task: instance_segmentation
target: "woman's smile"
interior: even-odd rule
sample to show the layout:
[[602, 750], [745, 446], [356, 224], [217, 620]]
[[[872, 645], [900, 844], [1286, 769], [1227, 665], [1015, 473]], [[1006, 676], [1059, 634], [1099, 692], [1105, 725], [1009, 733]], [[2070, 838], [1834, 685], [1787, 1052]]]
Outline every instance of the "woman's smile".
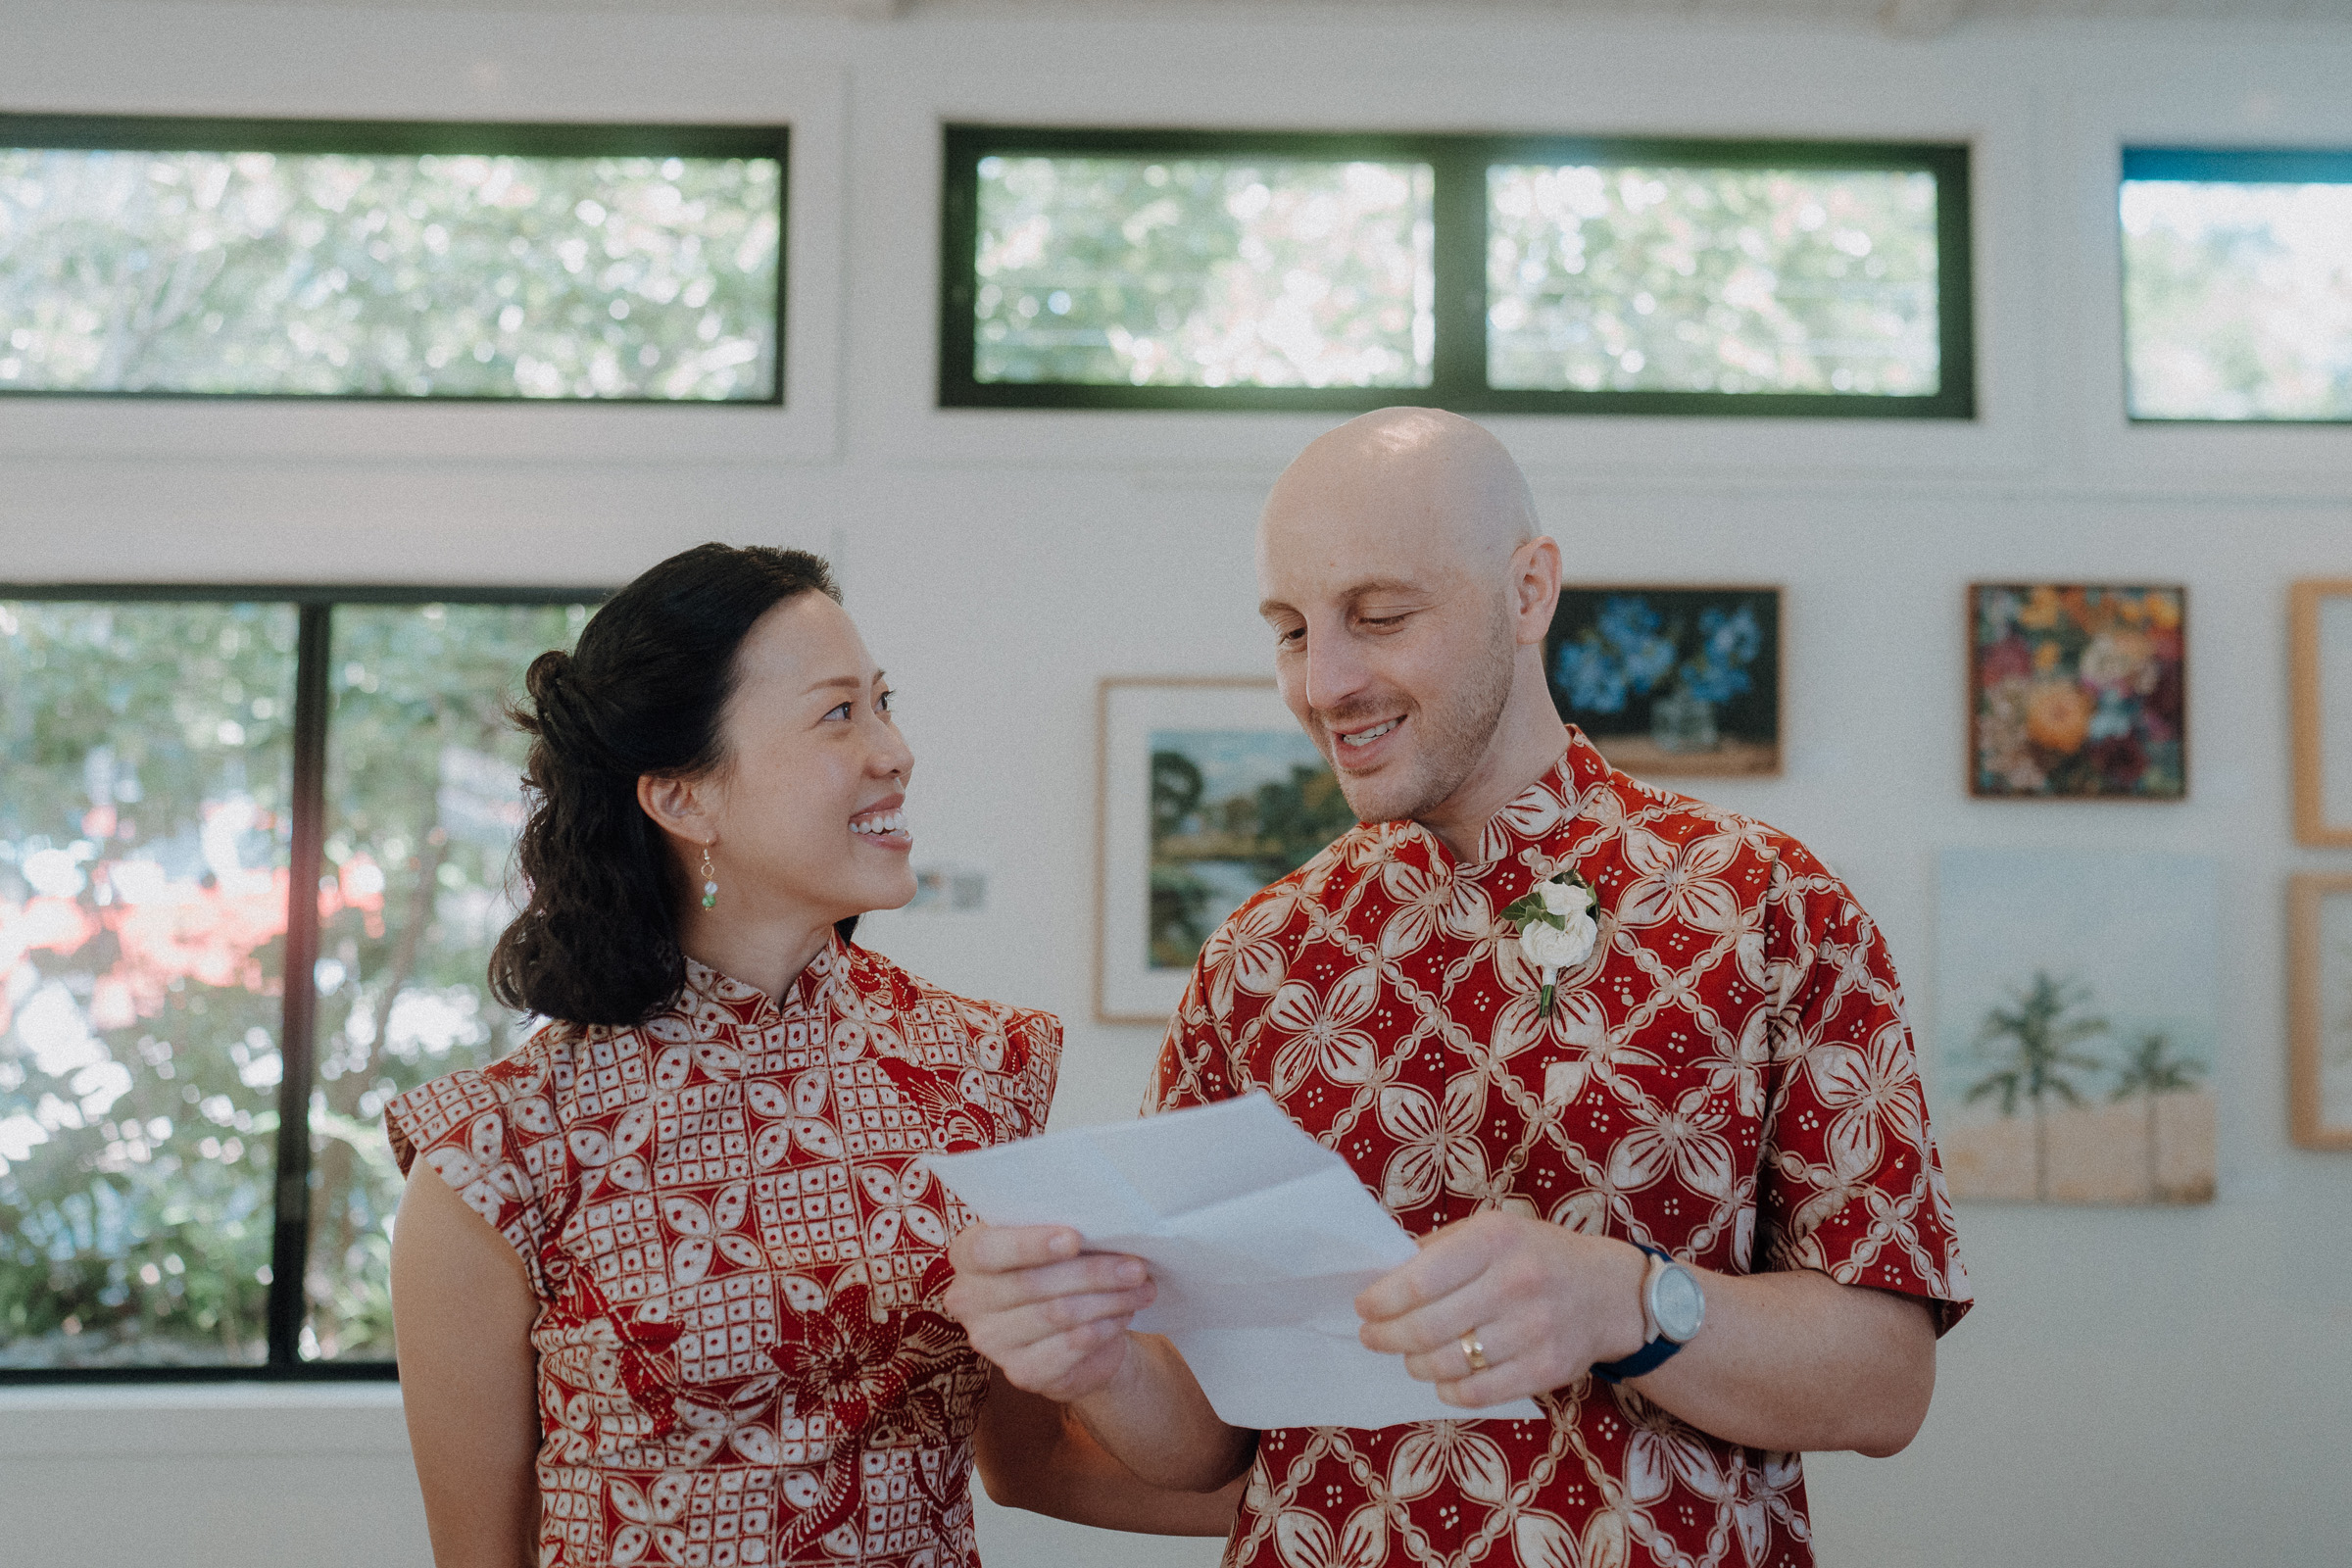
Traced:
[[849, 825], [852, 833], [863, 842], [901, 853], [910, 851], [912, 839], [904, 806], [904, 793], [895, 793], [868, 807], [851, 819]]

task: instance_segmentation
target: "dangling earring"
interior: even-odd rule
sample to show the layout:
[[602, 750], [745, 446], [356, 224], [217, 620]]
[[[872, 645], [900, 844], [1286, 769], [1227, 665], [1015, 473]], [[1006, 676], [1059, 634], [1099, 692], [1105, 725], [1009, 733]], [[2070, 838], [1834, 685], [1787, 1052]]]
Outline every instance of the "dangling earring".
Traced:
[[702, 906], [708, 909], [714, 908], [717, 902], [718, 888], [710, 856], [710, 848], [707, 843], [703, 849], [701, 870], [705, 879], [702, 897]]

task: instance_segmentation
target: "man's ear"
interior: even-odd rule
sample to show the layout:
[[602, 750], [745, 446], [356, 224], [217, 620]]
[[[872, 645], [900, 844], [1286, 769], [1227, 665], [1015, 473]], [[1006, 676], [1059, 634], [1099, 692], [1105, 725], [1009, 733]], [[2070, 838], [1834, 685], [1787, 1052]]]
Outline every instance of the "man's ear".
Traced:
[[701, 846], [715, 839], [706, 781], [649, 774], [638, 777], [636, 792], [641, 808], [665, 833]]
[[1558, 602], [1563, 563], [1557, 541], [1547, 535], [1539, 535], [1514, 551], [1512, 590], [1517, 621], [1516, 640], [1522, 645], [1541, 644], [1547, 635]]

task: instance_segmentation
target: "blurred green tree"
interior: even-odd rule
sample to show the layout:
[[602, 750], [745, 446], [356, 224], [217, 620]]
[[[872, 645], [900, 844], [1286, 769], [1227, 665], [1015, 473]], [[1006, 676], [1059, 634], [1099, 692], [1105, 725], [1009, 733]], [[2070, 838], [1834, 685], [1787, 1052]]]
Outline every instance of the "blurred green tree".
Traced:
[[301, 155], [0, 149], [0, 390], [535, 398], [749, 399], [772, 396], [776, 368], [781, 170], [775, 160]]

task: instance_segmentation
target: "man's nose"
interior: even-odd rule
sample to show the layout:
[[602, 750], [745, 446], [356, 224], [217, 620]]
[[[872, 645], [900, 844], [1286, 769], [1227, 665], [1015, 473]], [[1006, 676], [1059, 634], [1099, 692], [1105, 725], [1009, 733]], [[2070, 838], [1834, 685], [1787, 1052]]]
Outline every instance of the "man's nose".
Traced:
[[1306, 695], [1309, 708], [1324, 713], [1340, 708], [1366, 684], [1367, 669], [1358, 650], [1343, 631], [1328, 631], [1319, 636], [1310, 631], [1306, 651]]

